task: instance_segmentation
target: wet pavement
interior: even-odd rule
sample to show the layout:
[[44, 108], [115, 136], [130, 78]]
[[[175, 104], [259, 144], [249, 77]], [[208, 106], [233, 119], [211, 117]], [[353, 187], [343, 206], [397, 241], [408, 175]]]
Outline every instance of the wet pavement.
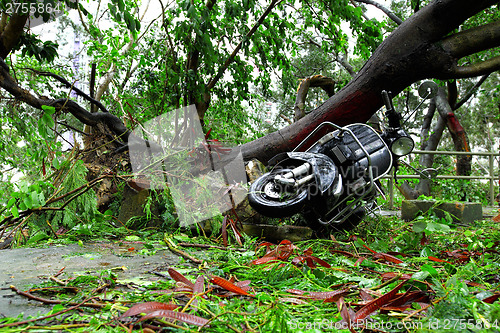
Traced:
[[[24, 297], [16, 294], [10, 288], [11, 284], [24, 291], [35, 285], [43, 283], [63, 269], [64, 274], [60, 278], [65, 279], [70, 276], [87, 275], [94, 275], [99, 271], [110, 269], [117, 274], [117, 283], [125, 283], [129, 281], [142, 282], [153, 281], [159, 279], [152, 271], [164, 272], [172, 265], [178, 264], [181, 258], [167, 250], [158, 250], [151, 254], [153, 250], [147, 249], [143, 250], [141, 244], [97, 243], [91, 243], [82, 245], [75, 244], [60, 246], [52, 246], [44, 248], [20, 248], [0, 251], [0, 317], [16, 317], [23, 312], [25, 316], [39, 313], [44, 314], [51, 310], [52, 306], [46, 306], [38, 302], [30, 301]], [[146, 251], [147, 255], [141, 254], [141, 250]]]

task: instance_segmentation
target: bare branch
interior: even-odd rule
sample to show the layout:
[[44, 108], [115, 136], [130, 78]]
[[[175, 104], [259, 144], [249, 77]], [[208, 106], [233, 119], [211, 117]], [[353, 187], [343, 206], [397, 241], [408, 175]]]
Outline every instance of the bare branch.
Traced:
[[453, 110], [457, 110], [459, 108], [469, 100], [473, 95], [478, 88], [484, 83], [491, 73], [490, 73], [483, 75], [478, 81], [467, 93], [461, 100], [454, 105]]
[[64, 78], [58, 75], [51, 72], [45, 71], [40, 71], [30, 68], [25, 68], [41, 76], [46, 76], [55, 78], [55, 79], [63, 84], [68, 88], [69, 88], [82, 97], [86, 100], [100, 108], [103, 112], [108, 112], [108, 111], [103, 104], [89, 96], [78, 88], [69, 82]]
[[211, 79], [207, 85], [208, 90], [212, 89], [222, 76], [229, 66], [234, 60], [237, 54], [243, 45], [243, 43], [247, 41], [255, 32], [272, 10], [281, 0], [272, 0], [271, 4], [268, 7], [251, 29], [239, 43], [233, 51], [231, 55], [227, 58], [224, 64], [219, 69], [216, 75]]
[[385, 7], [375, 1], [371, 0], [354, 0], [354, 1], [363, 3], [367, 4], [372, 5], [379, 9], [383, 12], [392, 20], [397, 24], [400, 25], [403, 21], [396, 15], [391, 11]]

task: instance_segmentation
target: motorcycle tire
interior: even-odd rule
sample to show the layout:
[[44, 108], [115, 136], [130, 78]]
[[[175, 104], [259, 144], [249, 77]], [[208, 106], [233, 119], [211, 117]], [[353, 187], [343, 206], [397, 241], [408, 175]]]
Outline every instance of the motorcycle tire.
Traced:
[[248, 195], [248, 199], [251, 206], [260, 214], [270, 217], [286, 217], [291, 216], [297, 213], [301, 210], [308, 198], [308, 194], [307, 187], [303, 187], [295, 190], [293, 192], [283, 191], [279, 192], [274, 189], [275, 185], [274, 181], [274, 177], [279, 174], [291, 171], [291, 169], [280, 169], [280, 170], [267, 173], [258, 178], [251, 186]]

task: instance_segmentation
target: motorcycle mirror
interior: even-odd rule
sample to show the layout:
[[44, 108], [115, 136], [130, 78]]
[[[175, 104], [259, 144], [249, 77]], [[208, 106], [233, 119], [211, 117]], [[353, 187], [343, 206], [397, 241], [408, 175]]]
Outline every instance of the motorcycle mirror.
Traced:
[[437, 93], [438, 89], [438, 85], [433, 81], [425, 81], [419, 86], [418, 91], [418, 93], [421, 98], [428, 99], [433, 98]]

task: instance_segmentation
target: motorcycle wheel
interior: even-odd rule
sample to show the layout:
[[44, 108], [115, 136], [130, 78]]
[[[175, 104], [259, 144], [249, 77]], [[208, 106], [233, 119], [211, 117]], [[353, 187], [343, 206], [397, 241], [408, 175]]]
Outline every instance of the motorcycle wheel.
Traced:
[[283, 169], [267, 173], [258, 178], [251, 186], [248, 195], [248, 199], [252, 207], [261, 214], [270, 217], [282, 217], [291, 216], [299, 212], [304, 205], [308, 196], [308, 192], [306, 187], [302, 187], [294, 190], [288, 189], [281, 185], [274, 182], [274, 177], [279, 174], [283, 174], [292, 170], [290, 169]]

